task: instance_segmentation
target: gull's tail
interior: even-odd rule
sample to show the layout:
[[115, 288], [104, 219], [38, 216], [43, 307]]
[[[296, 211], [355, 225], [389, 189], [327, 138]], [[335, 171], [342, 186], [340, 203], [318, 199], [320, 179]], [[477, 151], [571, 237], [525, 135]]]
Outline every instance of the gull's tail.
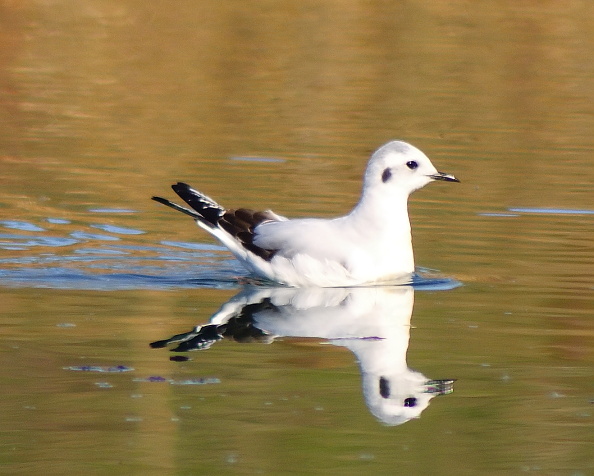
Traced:
[[232, 253], [246, 264], [251, 269], [252, 265], [246, 256], [247, 251], [267, 261], [271, 260], [278, 250], [261, 248], [253, 243], [255, 230], [258, 225], [266, 222], [287, 220], [269, 210], [265, 211], [256, 211], [244, 208], [226, 210], [209, 197], [201, 193], [181, 181], [171, 187], [192, 209], [181, 206], [161, 197], [153, 196], [152, 199], [169, 207], [192, 217], [198, 225], [219, 239]]
[[152, 199], [169, 207], [188, 215], [197, 220], [210, 227], [217, 227], [219, 223], [220, 218], [224, 215], [226, 210], [209, 197], [193, 189], [188, 185], [182, 182], [172, 185], [172, 188], [193, 210], [179, 205], [161, 197], [153, 196]]

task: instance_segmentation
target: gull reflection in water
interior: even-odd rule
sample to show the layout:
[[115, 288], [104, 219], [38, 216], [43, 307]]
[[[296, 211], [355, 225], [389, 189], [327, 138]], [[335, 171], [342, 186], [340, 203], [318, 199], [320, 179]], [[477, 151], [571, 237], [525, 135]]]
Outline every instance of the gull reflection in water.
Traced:
[[420, 416], [434, 396], [452, 393], [454, 379], [432, 380], [408, 367], [406, 360], [415, 290], [410, 286], [346, 288], [293, 288], [248, 286], [222, 306], [211, 318], [208, 324], [198, 326], [191, 331], [152, 343], [155, 348], [176, 345], [170, 350], [177, 352], [204, 350], [223, 338], [231, 338], [241, 342], [272, 342], [277, 337], [306, 337], [326, 339], [331, 344], [347, 348], [354, 353], [359, 364], [365, 401], [371, 413], [386, 425], [398, 425]]

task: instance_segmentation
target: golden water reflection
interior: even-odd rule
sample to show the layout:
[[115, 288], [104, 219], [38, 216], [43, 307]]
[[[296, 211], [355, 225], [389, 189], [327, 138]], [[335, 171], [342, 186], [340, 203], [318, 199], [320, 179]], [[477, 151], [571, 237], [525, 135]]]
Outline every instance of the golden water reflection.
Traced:
[[[504, 473], [589, 474], [592, 470], [592, 282], [594, 230], [590, 214], [532, 213], [544, 209], [592, 211], [592, 152], [594, 148], [594, 3], [577, 0], [561, 2], [363, 2], [211, 1], [148, 2], [136, 0], [0, 0], [0, 221], [21, 222], [25, 230], [2, 227], [0, 299], [4, 347], [0, 355], [0, 382], [2, 386], [0, 463], [5, 471], [27, 474], [199, 473], [296, 471], [340, 474], [483, 474]], [[133, 274], [145, 255], [162, 263], [161, 242], [205, 245], [195, 226], [159, 209], [149, 198], [177, 180], [186, 180], [229, 207], [271, 208], [284, 216], [339, 216], [357, 200], [363, 168], [370, 152], [393, 137], [407, 140], [425, 151], [433, 162], [463, 179], [455, 191], [430, 186], [412, 196], [410, 206], [416, 262], [462, 281], [465, 286], [450, 292], [416, 292], [413, 339], [406, 360], [429, 376], [459, 377], [454, 394], [435, 400], [419, 419], [397, 427], [379, 426], [365, 408], [352, 353], [343, 347], [292, 338], [267, 346], [240, 346], [222, 341], [189, 363], [169, 362], [147, 344], [213, 313], [235, 290], [199, 287], [125, 287], [109, 273]], [[134, 377], [164, 376], [168, 381], [217, 376], [222, 385], [186, 386], [133, 381], [129, 374], [100, 375], [63, 369], [82, 365], [134, 367]], [[82, 239], [68, 246], [19, 246], [40, 239], [70, 240], [73, 233], [97, 233], [96, 225], [138, 229], [144, 234], [121, 236], [119, 243]], [[83, 276], [98, 273], [110, 286], [85, 288], [82, 278], [61, 289], [52, 272], [69, 267]], [[13, 287], [5, 272], [36, 272], [39, 268], [50, 277]], [[186, 278], [179, 261], [167, 261], [157, 277]], [[100, 269], [91, 261], [125, 249], [129, 254]], [[188, 261], [208, 273], [211, 259], [199, 254]], [[228, 278], [237, 272], [218, 252]], [[274, 161], [231, 160], [247, 156], [279, 159]], [[132, 211], [96, 214], [96, 209]], [[96, 254], [77, 261], [90, 247]]]

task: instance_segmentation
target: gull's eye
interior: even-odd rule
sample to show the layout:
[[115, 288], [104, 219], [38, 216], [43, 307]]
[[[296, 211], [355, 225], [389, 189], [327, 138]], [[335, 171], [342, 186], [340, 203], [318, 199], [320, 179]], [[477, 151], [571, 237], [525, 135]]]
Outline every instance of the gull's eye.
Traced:
[[417, 399], [413, 397], [409, 397], [404, 400], [404, 406], [407, 407], [415, 407], [417, 403]]
[[412, 170], [416, 169], [418, 167], [418, 163], [415, 161], [408, 161], [406, 164], [407, 167]]

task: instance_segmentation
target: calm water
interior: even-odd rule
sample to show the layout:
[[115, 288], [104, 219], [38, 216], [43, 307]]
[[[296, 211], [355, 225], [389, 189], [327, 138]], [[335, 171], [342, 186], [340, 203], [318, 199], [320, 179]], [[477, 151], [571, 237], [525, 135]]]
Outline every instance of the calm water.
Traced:
[[[0, 355], [0, 473], [7, 474], [498, 474], [594, 475], [594, 134], [594, 6], [586, 2], [452, 2], [178, 2], [25, 0], [0, 2], [0, 319], [4, 338]], [[412, 287], [306, 292], [245, 284], [243, 269], [228, 253], [183, 217], [149, 200], [151, 195], [173, 196], [168, 184], [184, 179], [228, 206], [270, 207], [287, 216], [332, 216], [347, 212], [357, 199], [362, 171], [370, 151], [393, 137], [410, 141], [428, 154], [439, 169], [458, 175], [462, 184], [432, 184], [412, 196], [410, 207], [419, 277]]]

